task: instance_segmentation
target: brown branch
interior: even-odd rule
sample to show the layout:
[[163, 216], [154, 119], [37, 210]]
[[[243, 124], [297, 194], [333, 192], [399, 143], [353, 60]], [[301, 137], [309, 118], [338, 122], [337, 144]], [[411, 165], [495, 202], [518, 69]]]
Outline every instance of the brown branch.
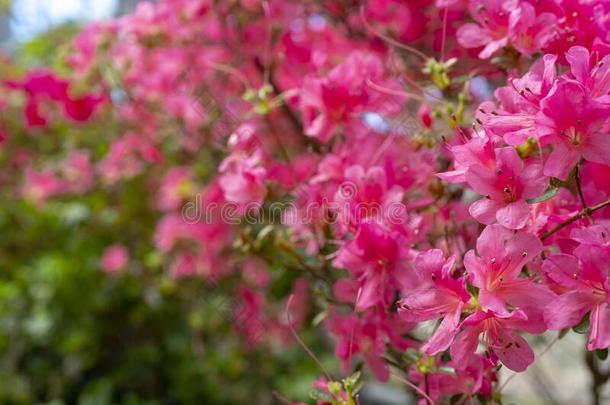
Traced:
[[610, 199], [596, 205], [592, 207], [587, 207], [582, 210], [578, 214], [555, 227], [542, 235], [541, 240], [544, 240], [559, 231], [576, 221], [585, 217], [589, 217], [592, 213], [610, 205]]
[[[583, 210], [587, 210], [588, 206], [584, 198], [584, 196], [582, 190], [580, 176], [580, 169], [579, 171], [580, 164], [577, 164], [575, 168], [575, 180], [577, 192], [582, 206]], [[592, 219], [590, 215], [590, 214], [586, 215], [592, 223]]]
[[592, 378], [591, 387], [591, 393], [593, 397], [593, 404], [597, 405], [601, 405], [601, 395], [600, 390], [603, 385], [610, 379], [610, 371], [605, 371], [600, 369], [598, 360], [594, 351], [586, 351], [585, 356], [585, 361], [588, 368], [590, 372]]

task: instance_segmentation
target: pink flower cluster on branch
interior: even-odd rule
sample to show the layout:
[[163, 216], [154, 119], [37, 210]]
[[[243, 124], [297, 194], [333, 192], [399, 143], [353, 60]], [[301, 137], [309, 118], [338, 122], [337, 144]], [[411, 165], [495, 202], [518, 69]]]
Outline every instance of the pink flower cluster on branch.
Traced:
[[[582, 0], [416, 0], [370, 0], [355, 8], [351, 2], [164, 0], [140, 5], [133, 14], [87, 27], [73, 41], [71, 82], [89, 84], [93, 90], [80, 98], [72, 97], [67, 83], [50, 74], [31, 73], [7, 86], [24, 94], [25, 127], [43, 126], [43, 136], [54, 136], [42, 111], [48, 101], [63, 105], [64, 118], [86, 123], [116, 122], [112, 133], [101, 137], [99, 151], [80, 138], [76, 143], [92, 153], [74, 151], [59, 163], [12, 149], [16, 169], [27, 168], [18, 189], [42, 209], [49, 198], [90, 193], [92, 189], [117, 190], [141, 178], [150, 191], [141, 200], [155, 214], [154, 239], [148, 242], [173, 277], [201, 277], [217, 285], [232, 278], [240, 281], [234, 293], [243, 303], [236, 329], [247, 341], [253, 329], [243, 318], [254, 319], [266, 332], [254, 340], [261, 345], [292, 341], [293, 330], [308, 327], [311, 314], [336, 342], [336, 355], [345, 377], [352, 374], [361, 359], [379, 381], [398, 373], [424, 402], [439, 402], [459, 394], [462, 402], [476, 397], [482, 403], [498, 400], [498, 369], [503, 366], [521, 373], [536, 360], [529, 336], [589, 323], [588, 351], [610, 347], [610, 31], [609, 2]], [[267, 221], [260, 227], [227, 220], [219, 210], [199, 221], [186, 220], [184, 208], [236, 207], [237, 216], [263, 215], [272, 203], [291, 201], [278, 221]], [[137, 258], [119, 241], [100, 254], [104, 271], [126, 273]], [[339, 403], [354, 394], [352, 380], [332, 381], [326, 375], [320, 395]], [[289, 275], [298, 304], [284, 312], [290, 297], [269, 294], [279, 273]], [[76, 142], [61, 143], [62, 154]], [[105, 77], [103, 84], [90, 82], [95, 77]]]

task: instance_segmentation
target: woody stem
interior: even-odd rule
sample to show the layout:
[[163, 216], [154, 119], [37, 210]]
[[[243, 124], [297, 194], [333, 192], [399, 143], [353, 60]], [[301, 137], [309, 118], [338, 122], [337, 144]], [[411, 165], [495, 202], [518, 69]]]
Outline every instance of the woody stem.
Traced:
[[[586, 210], [587, 208], [588, 207], [583, 195], [580, 177], [580, 164], [577, 164], [575, 168], [575, 180], [577, 191], [583, 210]], [[590, 215], [590, 214], [586, 215], [592, 223], [592, 219]]]
[[610, 199], [591, 207], [587, 207], [571, 218], [553, 228], [547, 232], [542, 235], [541, 240], [544, 240], [559, 231], [576, 221], [586, 216], [590, 216], [592, 213], [610, 205]]
[[598, 405], [602, 404], [601, 391], [600, 393], [601, 388], [610, 378], [610, 371], [605, 371], [600, 369], [598, 360], [597, 360], [595, 352], [587, 351], [585, 354], [585, 360], [587, 367], [588, 367], [592, 377], [591, 391], [593, 398], [593, 404]]

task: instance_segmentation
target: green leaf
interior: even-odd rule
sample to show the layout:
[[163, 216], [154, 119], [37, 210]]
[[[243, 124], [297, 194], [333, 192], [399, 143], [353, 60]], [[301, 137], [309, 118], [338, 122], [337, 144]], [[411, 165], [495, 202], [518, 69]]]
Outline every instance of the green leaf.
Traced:
[[585, 315], [580, 323], [572, 328], [576, 333], [581, 334], [587, 334], [589, 331], [590, 326], [589, 325], [589, 314]]
[[314, 390], [310, 391], [310, 397], [315, 400], [318, 401], [332, 402], [333, 398], [328, 394], [322, 391], [318, 390]]
[[351, 390], [352, 388], [356, 386], [360, 378], [360, 372], [358, 371], [352, 375], [344, 379], [343, 382], [347, 390]]
[[532, 199], [528, 199], [526, 203], [532, 204], [542, 202], [548, 200], [552, 198], [556, 195], [558, 191], [558, 187], [550, 186], [545, 192], [545, 193], [538, 197]]
[[335, 396], [339, 396], [341, 394], [342, 386], [339, 382], [333, 381], [329, 382], [328, 382], [327, 386], [330, 393], [331, 393]]
[[326, 311], [324, 311], [319, 313], [313, 318], [312, 322], [312, 326], [317, 326], [319, 325], [327, 318], [328, 314]]
[[595, 351], [595, 353], [600, 360], [604, 360], [608, 357], [609, 349], [607, 348], [603, 349], [599, 349]]

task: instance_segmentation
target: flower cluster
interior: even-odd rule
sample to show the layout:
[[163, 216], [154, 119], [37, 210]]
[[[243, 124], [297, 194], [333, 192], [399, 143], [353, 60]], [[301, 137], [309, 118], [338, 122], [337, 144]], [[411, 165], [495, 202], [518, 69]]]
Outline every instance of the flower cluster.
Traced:
[[[165, 0], [140, 4], [134, 14], [88, 26], [75, 38], [68, 58], [71, 78], [62, 80], [47, 72], [30, 72], [25, 79], [5, 82], [26, 99], [8, 102], [23, 106], [26, 127], [39, 127], [45, 137], [63, 120], [118, 123], [96, 140], [105, 146], [95, 149], [87, 138], [61, 142], [57, 161], [12, 147], [10, 132], [5, 143], [21, 193], [42, 209], [48, 199], [69, 195], [84, 195], [96, 189], [115, 191], [142, 178], [151, 201], [142, 201], [154, 214], [154, 237], [149, 242], [168, 271], [177, 278], [201, 277], [214, 283], [233, 276], [241, 279], [236, 296], [267, 333], [257, 344], [291, 341], [291, 333], [309, 326], [311, 316], [334, 338], [343, 376], [351, 375], [361, 358], [379, 381], [398, 373], [424, 402], [435, 403], [454, 396], [498, 401], [498, 368], [524, 371], [536, 360], [528, 336], [587, 323], [590, 329], [587, 350], [610, 348], [610, 19], [610, 2], [581, 0], [416, 0], [370, 0], [360, 7], [349, 2]], [[185, 220], [183, 207], [236, 204], [240, 215], [261, 215], [275, 201], [293, 201], [280, 220], [259, 227], [227, 222], [219, 214], [196, 222]], [[101, 267], [115, 277], [137, 263], [127, 241], [117, 240], [101, 253]], [[317, 382], [321, 403], [350, 403], [353, 392], [328, 376]], [[280, 271], [295, 285], [280, 298], [270, 293]], [[61, 104], [64, 117], [49, 120], [48, 103]], [[68, 83], [91, 89], [85, 96], [71, 96]], [[248, 337], [248, 322], [238, 316], [237, 331]]]

